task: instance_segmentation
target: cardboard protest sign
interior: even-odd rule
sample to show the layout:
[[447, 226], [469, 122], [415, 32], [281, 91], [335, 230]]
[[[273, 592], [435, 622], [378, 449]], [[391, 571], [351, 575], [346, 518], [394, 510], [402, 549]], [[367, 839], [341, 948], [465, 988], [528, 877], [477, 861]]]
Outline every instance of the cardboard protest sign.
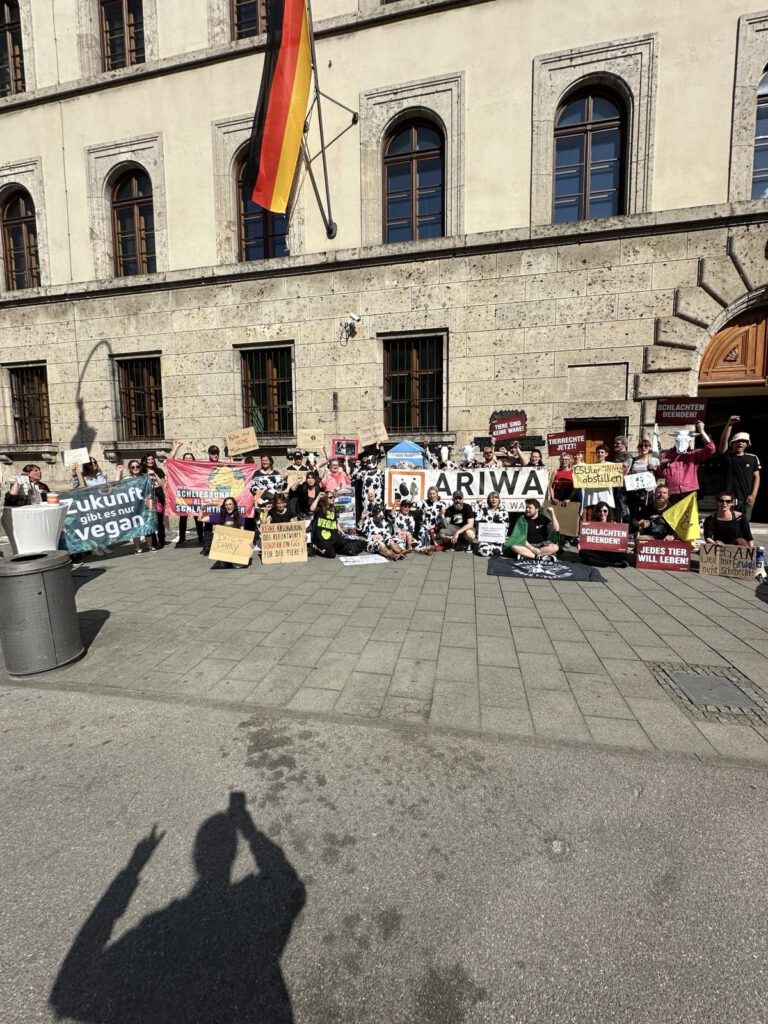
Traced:
[[592, 550], [626, 552], [628, 547], [628, 525], [621, 523], [609, 523], [583, 522], [578, 536], [579, 548], [585, 550]]
[[739, 579], [753, 579], [757, 572], [757, 547], [748, 548], [738, 545], [728, 545], [722, 546], [713, 544], [702, 544], [699, 548], [699, 574], [704, 575], [713, 575]]
[[306, 479], [306, 472], [288, 469], [284, 471], [282, 474], [286, 481], [286, 489], [289, 490], [297, 484], [299, 484]]
[[157, 527], [157, 518], [153, 500], [154, 490], [151, 480], [147, 475], [88, 488], [82, 488], [60, 495], [60, 504], [67, 508], [62, 537], [69, 552], [84, 552], [145, 536], [154, 533]]
[[527, 429], [527, 417], [524, 410], [507, 410], [502, 412], [493, 412], [489, 422], [489, 434], [493, 441], [501, 441], [523, 437]]
[[297, 430], [297, 447], [306, 451], [316, 451], [322, 449], [324, 442], [324, 433], [319, 429], [315, 428], [311, 429], [304, 428]]
[[343, 438], [335, 437], [331, 439], [331, 458], [357, 458], [359, 446], [357, 438]]
[[622, 486], [624, 480], [623, 463], [602, 462], [604, 463], [577, 463], [573, 468], [573, 479], [574, 487], [580, 489], [606, 489], [612, 487]]
[[87, 464], [90, 460], [90, 455], [86, 446], [74, 449], [66, 450], [62, 452], [63, 465], [68, 469], [74, 465], [82, 465]]
[[359, 448], [369, 447], [388, 440], [388, 434], [383, 424], [377, 424], [372, 426], [364, 427], [358, 429]]
[[576, 501], [569, 501], [564, 507], [558, 503], [554, 503], [548, 500], [544, 504], [544, 509], [552, 509], [553, 507], [559, 526], [559, 532], [566, 537], [575, 537], [579, 534], [580, 512], [580, 503]]
[[548, 470], [529, 467], [515, 467], [506, 469], [442, 470], [401, 470], [395, 469], [386, 471], [387, 485], [385, 492], [388, 507], [392, 507], [392, 499], [397, 496], [404, 497], [403, 486], [405, 486], [413, 500], [423, 500], [429, 488], [436, 487], [440, 500], [450, 503], [454, 492], [460, 491], [467, 501], [483, 501], [491, 491], [498, 491], [503, 507], [515, 511], [523, 511], [525, 499], [534, 498], [543, 503], [547, 492], [548, 480]]
[[486, 543], [499, 545], [503, 545], [507, 536], [507, 526], [503, 523], [482, 522], [477, 525], [477, 535], [479, 543]]
[[259, 447], [255, 431], [253, 427], [247, 427], [227, 432], [223, 435], [226, 447], [230, 456], [256, 451]]
[[677, 571], [690, 571], [691, 551], [691, 545], [683, 541], [659, 541], [652, 539], [638, 538], [636, 544], [636, 568], [641, 569], [668, 570]]
[[241, 565], [248, 565], [253, 554], [253, 547], [255, 532], [215, 524], [213, 528], [213, 539], [208, 557], [212, 560]]
[[624, 478], [624, 487], [627, 492], [632, 492], [640, 490], [654, 490], [657, 484], [654, 474], [650, 472], [641, 472], [639, 473], [628, 473]]
[[672, 398], [658, 399], [657, 404], [656, 423], [661, 426], [684, 426], [704, 419], [706, 414], [707, 399], [680, 397]]
[[236, 500], [241, 515], [251, 517], [253, 513], [254, 497], [250, 490], [250, 483], [255, 467], [241, 463], [209, 462], [169, 459], [166, 463], [166, 513], [172, 515], [210, 515], [219, 510], [224, 499], [231, 496]]
[[302, 522], [288, 523], [264, 524], [261, 528], [261, 556], [263, 565], [307, 562], [306, 524]]
[[583, 455], [586, 449], [586, 434], [582, 431], [568, 431], [563, 432], [547, 434], [547, 447], [549, 456], [558, 456], [562, 454]]

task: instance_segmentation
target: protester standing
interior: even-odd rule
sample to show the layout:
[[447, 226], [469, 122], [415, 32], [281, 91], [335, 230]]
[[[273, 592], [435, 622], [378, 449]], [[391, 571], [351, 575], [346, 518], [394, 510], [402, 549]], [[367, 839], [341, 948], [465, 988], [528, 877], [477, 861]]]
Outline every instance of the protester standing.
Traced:
[[46, 502], [50, 487], [41, 481], [42, 472], [39, 466], [32, 464], [27, 464], [22, 468], [22, 472], [13, 480], [5, 497], [5, 505], [12, 507], [31, 505]]
[[728, 419], [720, 437], [719, 450], [726, 469], [726, 489], [733, 494], [738, 507], [743, 513], [747, 521], [751, 520], [760, 485], [761, 464], [757, 455], [747, 451], [751, 442], [750, 435], [743, 431], [731, 436], [732, 429], [740, 420], [740, 416], [732, 415]]
[[699, 490], [698, 467], [704, 460], [711, 457], [715, 452], [715, 446], [706, 432], [704, 421], [698, 421], [696, 425], [698, 433], [704, 442], [704, 447], [697, 449], [691, 448], [691, 434], [687, 431], [680, 431], [675, 434], [675, 446], [661, 453], [661, 472], [669, 492], [670, 503], [674, 504], [691, 494]]

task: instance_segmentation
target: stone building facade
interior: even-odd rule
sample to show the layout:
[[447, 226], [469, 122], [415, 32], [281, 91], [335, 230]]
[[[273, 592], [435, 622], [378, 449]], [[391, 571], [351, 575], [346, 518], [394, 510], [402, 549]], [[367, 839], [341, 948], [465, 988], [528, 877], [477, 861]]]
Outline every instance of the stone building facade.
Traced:
[[[62, 1], [72, 33], [52, 23], [49, 5], [21, 0], [27, 88], [0, 99], [0, 206], [22, 188], [35, 204], [38, 270], [32, 286], [9, 287], [6, 245], [0, 295], [0, 456], [6, 477], [26, 461], [50, 460], [49, 480], [61, 473], [60, 450], [85, 445], [110, 460], [184, 439], [196, 453], [252, 418], [243, 396], [249, 352], [283, 352], [283, 414], [278, 431], [259, 418], [261, 446], [285, 452], [301, 427], [341, 436], [391, 417], [386, 355], [394, 342], [431, 339], [441, 367], [431, 379], [430, 414], [404, 432], [409, 436], [458, 445], [486, 434], [493, 409], [525, 409], [532, 436], [589, 422], [594, 439], [621, 429], [634, 437], [654, 420], [657, 397], [707, 393], [720, 423], [731, 399], [742, 409], [765, 399], [768, 205], [753, 193], [761, 164], [759, 83], [768, 63], [768, 11], [751, 10], [748, 0], [708, 0], [696, 8], [671, 0], [608, 11], [590, 0], [564, 6], [549, 0], [314, 0], [317, 48], [323, 87], [361, 117], [328, 151], [337, 237], [327, 240], [304, 170], [297, 175], [286, 242], [289, 255], [239, 261], [236, 157], [247, 140], [264, 50], [264, 35], [232, 40], [232, 6], [219, 1], [144, 2], [145, 60], [107, 72], [99, 66], [98, 2]], [[619, 214], [553, 222], [559, 178], [552, 144], [565, 100], [590, 92], [615, 96], [623, 110]], [[436, 126], [442, 137], [442, 227], [438, 237], [386, 242], [387, 180], [382, 172], [386, 139], [411, 117]], [[112, 187], [124, 169], [141, 169], [152, 179], [154, 262], [152, 273], [116, 273]], [[162, 430], [132, 427], [125, 403], [135, 399], [121, 374], [133, 359], [157, 365]], [[48, 436], [25, 441], [19, 432], [19, 372], [43, 366], [49, 415]], [[329, 135], [347, 127], [344, 110], [332, 108]], [[766, 426], [754, 404], [753, 433]], [[316, 120], [309, 134], [310, 151], [317, 151]], [[728, 330], [727, 352], [715, 353]]]

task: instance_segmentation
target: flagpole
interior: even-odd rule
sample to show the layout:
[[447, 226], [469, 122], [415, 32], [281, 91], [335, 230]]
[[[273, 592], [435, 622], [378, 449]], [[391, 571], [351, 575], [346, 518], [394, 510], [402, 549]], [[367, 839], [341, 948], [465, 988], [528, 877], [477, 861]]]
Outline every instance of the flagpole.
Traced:
[[318, 117], [318, 122], [327, 208], [327, 216], [324, 216], [327, 237], [331, 239], [335, 238], [337, 231], [337, 226], [332, 217], [328, 169], [326, 156], [324, 128], [320, 98], [321, 94], [319, 84], [319, 79], [314, 34], [311, 0], [306, 0], [308, 19], [310, 47]]

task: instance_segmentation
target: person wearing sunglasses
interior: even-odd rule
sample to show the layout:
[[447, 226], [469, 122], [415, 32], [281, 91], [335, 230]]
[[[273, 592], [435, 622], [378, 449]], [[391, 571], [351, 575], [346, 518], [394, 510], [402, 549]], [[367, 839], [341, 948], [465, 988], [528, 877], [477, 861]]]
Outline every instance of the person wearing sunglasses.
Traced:
[[715, 513], [705, 519], [703, 529], [705, 543], [714, 543], [719, 546], [730, 545], [751, 546], [753, 540], [749, 523], [746, 515], [736, 510], [733, 493], [723, 492], [717, 495]]
[[[137, 460], [133, 459], [129, 461], [127, 468], [128, 473], [127, 478], [124, 474], [124, 468], [122, 464], [118, 464], [116, 480], [124, 479], [122, 480], [138, 479], [146, 475], [141, 463]], [[150, 552], [154, 550], [151, 544], [152, 534], [151, 532], [138, 538], [133, 538], [134, 553], [138, 555], [146, 552]]]
[[[628, 476], [646, 473], [655, 474], [660, 465], [659, 459], [652, 454], [650, 439], [641, 436], [638, 446], [637, 456], [630, 456], [626, 462], [627, 467], [625, 475], [625, 481]], [[630, 512], [630, 521], [640, 516], [640, 510], [650, 502], [654, 489], [642, 489], [640, 490], [626, 490], [626, 497]]]

